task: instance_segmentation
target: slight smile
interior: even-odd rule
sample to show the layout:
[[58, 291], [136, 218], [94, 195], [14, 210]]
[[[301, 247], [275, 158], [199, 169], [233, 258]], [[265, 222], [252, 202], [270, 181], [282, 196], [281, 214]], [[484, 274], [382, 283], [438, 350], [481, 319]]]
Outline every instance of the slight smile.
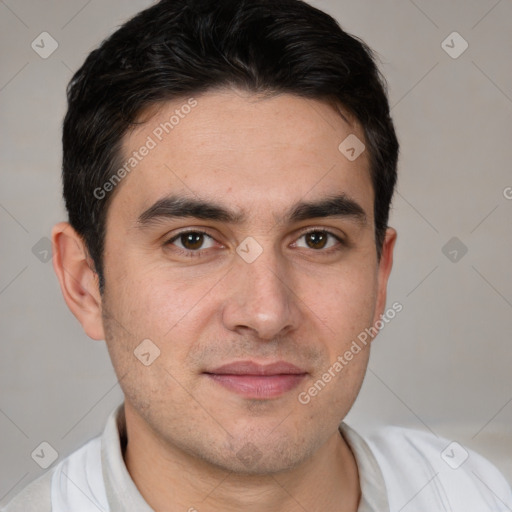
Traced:
[[282, 361], [266, 364], [260, 364], [248, 360], [229, 363], [210, 371], [204, 372], [208, 377], [229, 390], [250, 399], [265, 399], [276, 398], [297, 387], [308, 373], [304, 370], [290, 363]]

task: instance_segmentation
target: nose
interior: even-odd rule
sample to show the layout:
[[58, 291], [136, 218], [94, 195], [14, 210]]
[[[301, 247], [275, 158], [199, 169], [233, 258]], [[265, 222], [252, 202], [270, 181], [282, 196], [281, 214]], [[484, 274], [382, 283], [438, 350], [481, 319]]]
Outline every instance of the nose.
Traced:
[[249, 263], [238, 257], [235, 265], [238, 267], [228, 274], [230, 282], [226, 283], [228, 292], [227, 297], [223, 307], [222, 316], [223, 325], [228, 329], [240, 333], [249, 330], [258, 339], [270, 341], [295, 329], [298, 325], [301, 318], [297, 295], [293, 292], [294, 284], [285, 264], [269, 250], [265, 250], [255, 261]]

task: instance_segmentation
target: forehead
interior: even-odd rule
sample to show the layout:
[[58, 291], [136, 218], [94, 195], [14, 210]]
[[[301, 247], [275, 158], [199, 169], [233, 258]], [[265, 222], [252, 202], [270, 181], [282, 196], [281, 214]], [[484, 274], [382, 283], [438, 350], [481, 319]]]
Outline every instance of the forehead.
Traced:
[[373, 192], [370, 178], [367, 151], [363, 151], [355, 160], [349, 159], [343, 151], [345, 140], [360, 142], [362, 147], [364, 139], [362, 128], [346, 113], [340, 113], [325, 103], [288, 94], [265, 97], [233, 90], [219, 90], [168, 102], [153, 107], [142, 115], [136, 128], [124, 137], [122, 158], [125, 162], [136, 159], [136, 163], [121, 183], [110, 208], [123, 208], [135, 216], [160, 198], [170, 194], [179, 194], [229, 204], [236, 210], [272, 213], [276, 218], [291, 204], [303, 199], [313, 199], [341, 193], [353, 198], [362, 205], [368, 217], [372, 218]]

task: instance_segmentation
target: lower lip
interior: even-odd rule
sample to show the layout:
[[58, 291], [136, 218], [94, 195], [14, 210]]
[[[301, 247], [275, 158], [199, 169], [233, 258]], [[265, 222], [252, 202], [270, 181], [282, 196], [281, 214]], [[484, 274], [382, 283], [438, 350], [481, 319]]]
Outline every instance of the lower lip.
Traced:
[[284, 374], [265, 376], [252, 375], [214, 374], [206, 374], [212, 379], [224, 387], [247, 398], [258, 399], [267, 399], [277, 397], [297, 387], [304, 378], [306, 374]]

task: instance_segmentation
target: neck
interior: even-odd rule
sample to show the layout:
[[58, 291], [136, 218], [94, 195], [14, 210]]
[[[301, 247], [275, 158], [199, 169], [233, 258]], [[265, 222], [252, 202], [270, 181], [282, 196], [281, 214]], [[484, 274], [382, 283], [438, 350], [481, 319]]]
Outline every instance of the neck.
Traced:
[[135, 484], [146, 501], [155, 512], [184, 511], [195, 512], [211, 511], [234, 512], [241, 510], [249, 512], [259, 512], [263, 510], [270, 512], [356, 512], [360, 496], [360, 489], [357, 467], [353, 454], [338, 430], [312, 456], [299, 466], [286, 471], [265, 475], [236, 474], [212, 465], [158, 439], [139, 416], [125, 406], [128, 440], [124, 457], [127, 468]]

